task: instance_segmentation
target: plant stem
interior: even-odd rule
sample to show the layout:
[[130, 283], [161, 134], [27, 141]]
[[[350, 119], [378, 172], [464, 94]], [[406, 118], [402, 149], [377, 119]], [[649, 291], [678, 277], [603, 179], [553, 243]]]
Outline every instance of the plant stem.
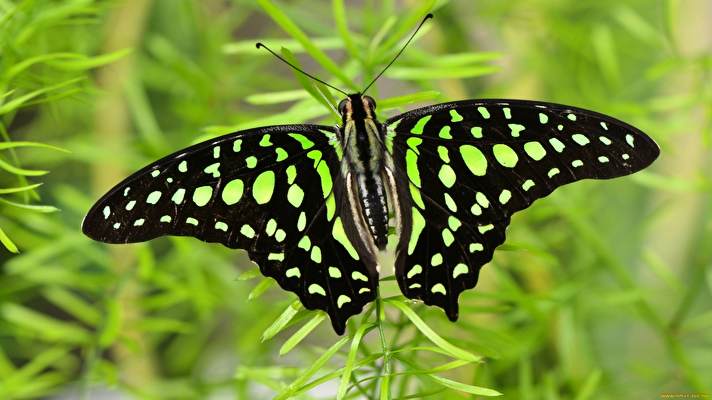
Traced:
[[[377, 293], [376, 302], [376, 308], [377, 326], [379, 334], [379, 337], [382, 349], [383, 359], [383, 364], [381, 370], [381, 378], [384, 376], [390, 376], [391, 372], [390, 359], [390, 353], [389, 346], [386, 340], [383, 327], [383, 323], [385, 319], [385, 314], [382, 305], [382, 301], [379, 290]], [[384, 390], [388, 391], [386, 398], [390, 399], [389, 388], [381, 387], [380, 393], [384, 393]], [[384, 380], [380, 379], [381, 385], [384, 385]], [[389, 384], [390, 380], [387, 378], [385, 384]]]
[[[123, 248], [113, 247], [110, 252], [115, 275], [119, 278], [120, 282], [116, 284], [116, 297], [120, 305], [121, 313], [122, 339], [113, 344], [112, 351], [117, 362], [123, 384], [140, 391], [146, 390], [154, 380], [156, 373], [149, 344], [136, 324], [144, 318], [140, 305], [141, 287], [134, 275], [134, 252], [132, 248]], [[134, 72], [134, 57], [130, 55], [99, 70], [97, 76], [97, 84], [105, 94], [98, 100], [95, 112], [95, 129], [96, 141], [117, 152], [124, 146], [131, 128], [131, 119], [124, 94], [127, 81]], [[104, 49], [106, 53], [121, 49], [138, 47], [141, 41], [145, 23], [151, 4], [151, 0], [128, 0], [115, 8], [108, 21]], [[94, 171], [93, 187], [96, 192], [102, 192], [120, 180], [126, 173], [122, 168], [110, 165], [97, 167]], [[136, 348], [125, 346], [126, 342], [132, 342]]]

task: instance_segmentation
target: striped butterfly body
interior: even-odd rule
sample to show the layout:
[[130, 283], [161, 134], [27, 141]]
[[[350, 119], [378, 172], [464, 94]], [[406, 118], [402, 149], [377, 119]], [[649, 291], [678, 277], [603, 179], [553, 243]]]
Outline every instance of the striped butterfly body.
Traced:
[[399, 287], [406, 297], [441, 307], [453, 322], [458, 316], [459, 293], [476, 285], [481, 267], [492, 259], [494, 249], [505, 241], [505, 230], [513, 214], [562, 185], [582, 179], [606, 179], [630, 174], [649, 166], [660, 153], [654, 141], [636, 128], [600, 113], [556, 104], [518, 100], [466, 100], [416, 109], [379, 123], [373, 98], [355, 93], [340, 102], [341, 127], [303, 124], [264, 127], [232, 133], [179, 151], [145, 167], [113, 188], [92, 207], [83, 223], [83, 232], [93, 239], [110, 243], [141, 242], [165, 235], [188, 236], [246, 250], [265, 276], [274, 278], [282, 288], [296, 293], [306, 308], [326, 310], [337, 333], [344, 333], [346, 321], [376, 297], [379, 273], [378, 252], [384, 249], [391, 224], [398, 236], [395, 271]]

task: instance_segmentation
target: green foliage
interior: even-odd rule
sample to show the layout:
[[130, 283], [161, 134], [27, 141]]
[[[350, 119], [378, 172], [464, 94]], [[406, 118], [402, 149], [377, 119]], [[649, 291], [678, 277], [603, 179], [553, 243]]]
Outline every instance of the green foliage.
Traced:
[[[220, 0], [143, 2], [0, 0], [0, 240], [5, 248], [0, 269], [0, 398], [36, 398], [56, 394], [86, 399], [107, 391], [140, 398], [206, 398], [223, 394], [237, 398], [451, 398], [495, 396], [523, 399], [604, 399], [660, 397], [663, 393], [710, 393], [712, 305], [712, 173], [712, 54], [703, 0], [547, 1], [430, 1], [400, 3], [368, 0], [358, 7], [347, 1]], [[346, 336], [335, 337], [323, 314], [309, 311], [262, 276], [244, 254], [185, 238], [168, 238], [131, 246], [107, 246], [92, 242], [79, 232], [80, 219], [98, 195], [147, 162], [198, 141], [241, 128], [313, 120], [334, 124], [337, 97], [253, 47], [258, 40], [334, 85], [356, 91], [388, 62], [420, 19], [430, 10], [437, 16], [372, 90], [381, 119], [424, 103], [480, 97], [532, 98], [581, 106], [614, 115], [641, 128], [660, 142], [663, 153], [652, 169], [617, 181], [581, 183], [562, 189], [513, 218], [506, 243], [483, 270], [478, 288], [461, 295], [460, 321], [451, 324], [441, 312], [403, 299], [386, 267], [379, 299], [349, 322]]]

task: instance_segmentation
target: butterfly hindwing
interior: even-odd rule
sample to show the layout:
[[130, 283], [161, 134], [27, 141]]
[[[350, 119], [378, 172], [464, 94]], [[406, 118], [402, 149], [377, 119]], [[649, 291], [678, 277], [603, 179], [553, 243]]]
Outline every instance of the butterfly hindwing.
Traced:
[[513, 213], [527, 207], [534, 201], [549, 194], [557, 187], [585, 178], [606, 179], [633, 173], [648, 166], [659, 154], [658, 146], [647, 136], [632, 126], [607, 116], [578, 108], [549, 103], [517, 100], [470, 100], [443, 104], [417, 109], [389, 119], [386, 123], [395, 165], [408, 179], [411, 207], [413, 226], [411, 234], [401, 237], [401, 251], [397, 254], [396, 273], [400, 288], [406, 296], [442, 307], [452, 321], [458, 317], [458, 296], [464, 290], [476, 286], [480, 268], [491, 259], [495, 248], [504, 242], [506, 228]]
[[274, 278], [283, 288], [296, 293], [307, 309], [323, 309], [329, 314], [336, 332], [343, 333], [347, 317], [361, 312], [363, 306], [375, 298], [377, 279], [366, 260], [360, 260], [349, 239], [343, 232], [343, 224], [339, 217], [340, 201], [333, 188], [340, 178], [340, 160], [334, 148], [336, 132], [333, 127], [310, 125], [287, 125], [259, 128], [238, 132], [198, 144], [168, 156], [140, 170], [109, 191], [89, 212], [83, 223], [83, 232], [96, 240], [112, 243], [140, 242], [164, 235], [192, 236], [204, 241], [221, 243], [228, 247], [245, 249], [264, 275]]

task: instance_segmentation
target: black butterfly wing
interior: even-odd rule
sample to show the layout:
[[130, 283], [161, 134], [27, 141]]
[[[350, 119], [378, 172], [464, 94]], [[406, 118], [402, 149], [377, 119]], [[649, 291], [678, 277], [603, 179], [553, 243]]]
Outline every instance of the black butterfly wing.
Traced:
[[334, 127], [310, 125], [286, 125], [259, 128], [229, 134], [188, 148], [168, 156], [142, 169], [113, 188], [94, 205], [83, 222], [82, 231], [93, 239], [109, 243], [124, 243], [145, 241], [164, 235], [192, 236], [207, 242], [218, 242], [228, 247], [245, 249], [264, 275], [274, 278], [282, 288], [296, 293], [307, 309], [323, 309], [328, 313], [337, 332], [343, 334], [348, 317], [361, 312], [363, 306], [375, 298], [377, 279], [374, 263], [359, 257], [344, 230], [340, 216], [341, 202], [334, 193], [333, 187], [340, 177], [340, 164]]
[[540, 102], [517, 100], [467, 100], [421, 108], [389, 119], [386, 123], [395, 165], [408, 176], [412, 208], [402, 211], [412, 213], [412, 231], [401, 236], [396, 261], [396, 273], [400, 288], [406, 296], [444, 309], [451, 320], [458, 319], [458, 294], [476, 285], [481, 267], [492, 259], [494, 249], [504, 242], [506, 228], [513, 213], [527, 207], [534, 201], [549, 194], [557, 187], [582, 179], [608, 179], [633, 173], [646, 167], [658, 157], [659, 149], [654, 141], [638, 129], [606, 115], [569, 106]]

